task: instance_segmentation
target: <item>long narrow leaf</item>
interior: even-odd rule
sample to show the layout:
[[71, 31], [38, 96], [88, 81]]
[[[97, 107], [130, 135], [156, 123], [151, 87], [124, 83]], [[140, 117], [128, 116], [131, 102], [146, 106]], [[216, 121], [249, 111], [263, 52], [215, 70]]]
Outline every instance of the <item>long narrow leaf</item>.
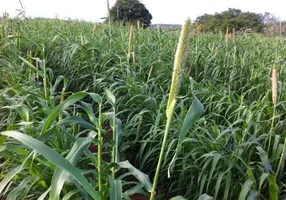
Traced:
[[11, 170], [0, 183], [0, 194], [1, 194], [3, 190], [13, 177], [22, 170], [25, 169], [21, 166], [17, 166], [17, 167]]
[[175, 154], [172, 159], [169, 165], [168, 170], [168, 176], [170, 179], [170, 174], [173, 170], [176, 160], [177, 157], [179, 153], [184, 139], [191, 126], [197, 121], [204, 111], [204, 108], [201, 102], [194, 96], [192, 103], [185, 117], [182, 128], [180, 132], [180, 134]]
[[[65, 171], [61, 168], [57, 168], [53, 176], [51, 183], [50, 199], [52, 200], [56, 200], [60, 198], [60, 194], [63, 186], [69, 175], [69, 173]], [[85, 149], [88, 147], [92, 140], [92, 138], [78, 138], [74, 144], [72, 148], [66, 158], [72, 165], [75, 165]]]
[[111, 177], [109, 178], [110, 186], [110, 200], [117, 200], [122, 199], [122, 181], [120, 180], [116, 180]]
[[49, 115], [46, 120], [41, 131], [41, 135], [46, 131], [49, 129], [52, 124], [56, 119], [61, 112], [68, 107], [88, 95], [88, 93], [84, 92], [77, 92], [66, 99], [65, 101], [54, 108]]
[[152, 183], [150, 181], [149, 176], [145, 174], [137, 169], [132, 165], [128, 162], [130, 161], [125, 161], [117, 163], [121, 168], [124, 168], [129, 170], [140, 182], [144, 184], [146, 189], [150, 192], [152, 189]]
[[248, 180], [247, 179], [242, 187], [239, 197], [239, 200], [245, 200], [252, 186], [253, 182], [254, 181]]
[[5, 135], [13, 138], [19, 141], [25, 145], [40, 153], [48, 160], [52, 162], [58, 166], [59, 167], [63, 169], [75, 178], [86, 190], [94, 199], [100, 199], [99, 195], [98, 194], [93, 188], [83, 175], [81, 174], [79, 170], [72, 165], [68, 161], [55, 151], [48, 146], [42, 142], [33, 138], [33, 137], [26, 135], [16, 131], [5, 131], [0, 133], [1, 135]]

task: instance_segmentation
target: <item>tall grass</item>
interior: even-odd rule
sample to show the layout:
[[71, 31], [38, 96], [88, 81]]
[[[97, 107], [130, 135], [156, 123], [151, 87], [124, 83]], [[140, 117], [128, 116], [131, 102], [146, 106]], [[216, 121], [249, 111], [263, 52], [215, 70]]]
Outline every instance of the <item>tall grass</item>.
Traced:
[[[147, 196], [152, 186], [146, 174], [153, 180], [165, 130], [167, 119], [165, 114], [171, 84], [174, 58], [179, 31], [159, 29], [132, 29], [132, 43], [130, 39], [131, 28], [112, 24], [112, 38], [109, 33], [110, 28], [104, 24], [95, 24], [77, 21], [46, 20], [42, 19], [26, 20], [9, 20], [4, 33], [1, 28], [0, 55], [0, 130], [6, 132], [0, 137], [1, 165], [0, 184], [2, 188], [0, 196], [6, 199], [31, 199], [56, 194], [60, 198], [87, 199], [96, 193], [103, 199], [115, 199], [119, 196], [128, 199], [135, 193]], [[272, 39], [257, 35], [244, 36], [236, 34], [232, 41], [214, 34], [196, 34], [191, 31], [189, 39], [189, 51], [186, 58], [186, 65], [193, 68], [188, 72], [182, 72], [181, 85], [171, 121], [155, 196], [158, 199], [169, 199], [177, 195], [190, 199], [206, 198], [221, 199], [283, 199], [285, 195], [285, 87], [285, 41], [277, 37], [275, 46]], [[14, 134], [6, 131], [17, 131], [47, 145], [51, 151], [68, 161], [74, 168], [79, 169], [92, 189], [84, 189], [80, 182], [72, 175], [64, 174], [61, 167], [52, 160], [47, 161], [44, 154], [39, 151], [33, 151], [20, 141], [10, 138]], [[194, 100], [194, 96], [201, 100], [205, 110], [203, 116], [180, 137], [187, 114]], [[86, 96], [61, 110], [51, 123], [45, 125], [56, 108], [75, 94], [87, 94]], [[273, 64], [279, 77], [277, 81], [277, 102], [273, 106], [271, 73]], [[59, 193], [51, 182], [61, 181], [56, 179], [58, 172], [64, 183]], [[97, 147], [102, 145], [102, 159], [98, 160], [98, 152], [91, 152], [88, 147]], [[113, 134], [111, 138], [106, 136], [105, 124], [110, 124]], [[101, 181], [101, 192], [99, 192], [98, 167], [101, 163], [102, 172]], [[102, 100], [100, 104], [89, 94], [98, 94]], [[128, 59], [129, 54], [137, 56], [131, 63]], [[73, 152], [78, 144], [81, 148], [77, 153]], [[129, 160], [138, 170], [134, 168], [125, 160]], [[105, 161], [109, 155], [112, 162]], [[131, 178], [128, 174], [134, 174], [136, 178]], [[102, 137], [97, 133], [102, 131]]]

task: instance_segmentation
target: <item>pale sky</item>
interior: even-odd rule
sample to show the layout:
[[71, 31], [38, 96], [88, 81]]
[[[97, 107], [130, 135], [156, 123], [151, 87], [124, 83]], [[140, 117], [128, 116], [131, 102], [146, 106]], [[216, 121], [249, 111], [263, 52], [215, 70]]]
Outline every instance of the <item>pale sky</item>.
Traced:
[[[233, 8], [241, 9], [243, 11], [249, 11], [259, 13], [270, 12], [282, 20], [286, 20], [285, 1], [281, 0], [195, 0], [140, 0], [147, 8], [153, 16], [152, 23], [154, 24], [159, 23], [178, 24], [182, 24], [187, 17], [190, 17], [193, 21], [198, 16], [206, 13], [211, 14]], [[106, 17], [107, 11], [106, 0], [21, 0], [25, 10], [27, 17], [47, 17], [52, 18], [56, 17], [63, 18], [68, 18], [99, 22], [101, 17]], [[6, 11], [13, 17], [17, 15], [16, 9], [22, 8], [20, 6], [19, 0], [0, 0], [0, 14]], [[112, 7], [116, 0], [110, 0], [110, 6]]]

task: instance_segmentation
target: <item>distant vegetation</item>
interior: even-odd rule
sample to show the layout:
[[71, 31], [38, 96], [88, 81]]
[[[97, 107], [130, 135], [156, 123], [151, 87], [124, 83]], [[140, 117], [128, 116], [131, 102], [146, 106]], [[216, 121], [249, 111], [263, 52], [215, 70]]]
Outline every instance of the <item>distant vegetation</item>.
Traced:
[[242, 12], [241, 10], [237, 9], [232, 9], [230, 8], [229, 10], [221, 12], [222, 13], [216, 13], [212, 15], [210, 14], [205, 14], [196, 18], [195, 22], [197, 23], [197, 26], [203, 26], [200, 28], [204, 30], [204, 31], [208, 31], [215, 32], [224, 31], [228, 28], [232, 29], [233, 28], [236, 30], [247, 29], [251, 29], [256, 32], [261, 32], [263, 28], [263, 20], [261, 15], [259, 14], [248, 12]]
[[122, 24], [131, 23], [137, 23], [137, 21], [140, 21], [143, 27], [147, 27], [151, 24], [152, 16], [148, 9], [138, 0], [117, 0], [115, 4], [111, 9], [110, 12], [110, 16], [112, 21], [118, 21], [124, 23]]
[[286, 22], [282, 21], [281, 25], [279, 20], [269, 13], [260, 14], [249, 12], [243, 12], [239, 9], [228, 8], [228, 10], [220, 13], [210, 14], [205, 14], [196, 18], [195, 23], [195, 27], [197, 31], [204, 32], [213, 32], [217, 33], [220, 31], [225, 32], [228, 27], [229, 31], [235, 30], [238, 31], [243, 32], [247, 30], [248, 31], [259, 33], [264, 33], [269, 35], [280, 34], [286, 34]]

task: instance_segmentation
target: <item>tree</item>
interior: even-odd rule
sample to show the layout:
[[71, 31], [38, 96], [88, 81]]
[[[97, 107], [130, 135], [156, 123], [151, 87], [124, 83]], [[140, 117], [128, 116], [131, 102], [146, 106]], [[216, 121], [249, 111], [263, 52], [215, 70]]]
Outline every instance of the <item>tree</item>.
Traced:
[[124, 23], [122, 24], [137, 22], [139, 20], [143, 27], [147, 27], [151, 24], [152, 16], [144, 4], [143, 4], [137, 0], [117, 0], [117, 1], [110, 11], [111, 20], [114, 21], [119, 21]]
[[262, 17], [264, 25], [264, 34], [268, 35], [269, 36], [286, 36], [286, 21], [282, 21], [278, 18], [277, 18], [272, 14], [267, 12], [263, 14]]
[[248, 12], [243, 12], [239, 9], [236, 9], [230, 8], [226, 11], [224, 11], [220, 13], [216, 13], [212, 15], [210, 14], [205, 14], [201, 16], [198, 17], [195, 21], [195, 22], [203, 25], [204, 27], [204, 31], [215, 32], [221, 31], [225, 31], [228, 27], [230, 31], [233, 28], [237, 30], [246, 29], [250, 29], [257, 32], [262, 32], [264, 24], [263, 23], [263, 18], [261, 14], [259, 14]]

